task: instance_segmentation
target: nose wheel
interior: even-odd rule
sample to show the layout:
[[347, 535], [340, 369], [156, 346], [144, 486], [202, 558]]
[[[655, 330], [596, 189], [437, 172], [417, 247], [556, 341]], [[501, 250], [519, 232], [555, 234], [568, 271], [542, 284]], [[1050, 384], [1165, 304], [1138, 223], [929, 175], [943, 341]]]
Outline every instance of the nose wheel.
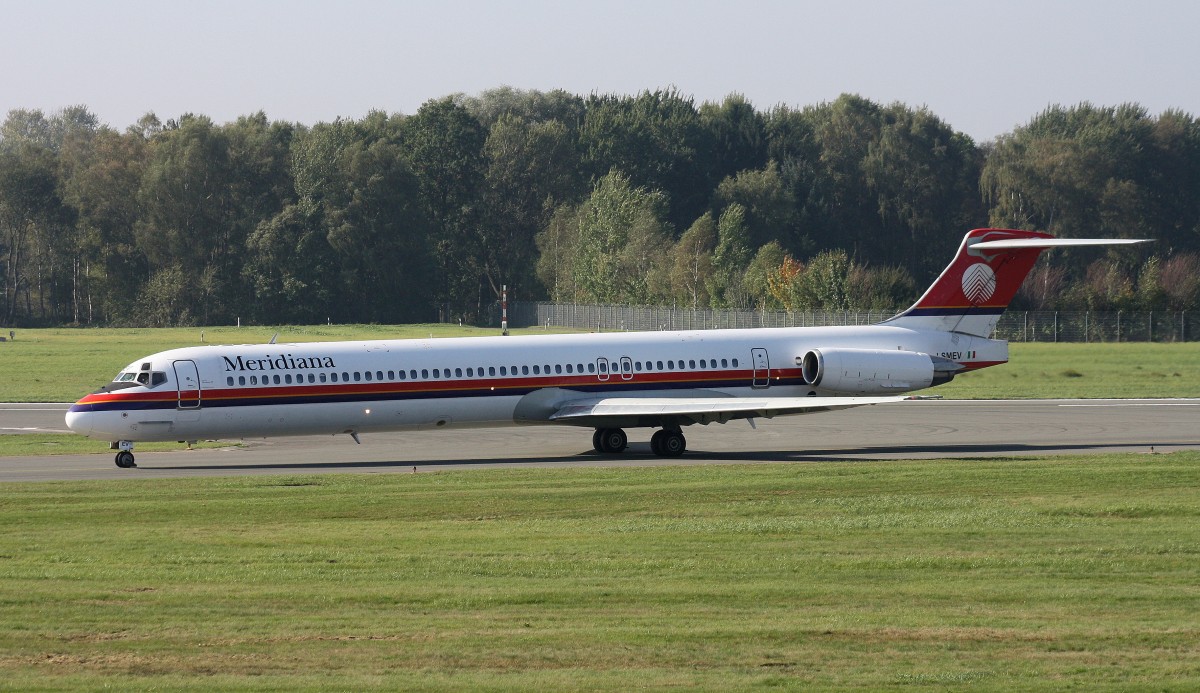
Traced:
[[130, 441], [121, 441], [116, 444], [119, 449], [115, 457], [115, 463], [118, 468], [136, 468], [135, 459], [133, 453], [133, 443]]

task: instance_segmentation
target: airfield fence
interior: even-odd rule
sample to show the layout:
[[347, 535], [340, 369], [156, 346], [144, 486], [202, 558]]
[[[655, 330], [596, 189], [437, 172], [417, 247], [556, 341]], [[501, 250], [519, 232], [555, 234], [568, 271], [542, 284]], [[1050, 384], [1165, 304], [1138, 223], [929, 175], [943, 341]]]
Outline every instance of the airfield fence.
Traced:
[[[889, 318], [898, 311], [733, 311], [671, 307], [573, 304], [560, 304], [545, 302], [514, 302], [509, 305], [509, 326], [541, 326], [603, 331], [699, 330], [739, 328], [869, 325]], [[1200, 312], [1178, 311], [1007, 311], [1001, 318], [991, 337], [1016, 342], [1179, 342], [1200, 340]], [[499, 308], [495, 312], [495, 324], [499, 324]]]

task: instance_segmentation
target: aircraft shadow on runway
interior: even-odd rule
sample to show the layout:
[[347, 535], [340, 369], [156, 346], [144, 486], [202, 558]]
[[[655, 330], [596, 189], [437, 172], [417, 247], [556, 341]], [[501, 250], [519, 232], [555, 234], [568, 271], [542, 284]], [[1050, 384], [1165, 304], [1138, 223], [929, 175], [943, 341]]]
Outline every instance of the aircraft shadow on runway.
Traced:
[[[364, 469], [408, 471], [414, 468], [430, 468], [470, 466], [549, 465], [596, 462], [618, 465], [624, 462], [635, 464], [646, 461], [685, 464], [703, 462], [795, 462], [888, 461], [965, 456], [978, 457], [982, 455], [1000, 457], [1037, 455], [1058, 452], [1081, 452], [1116, 449], [1134, 452], [1150, 452], [1151, 443], [1106, 444], [1064, 444], [1042, 445], [1020, 444], [976, 444], [909, 446], [869, 446], [853, 448], [773, 451], [692, 451], [679, 458], [665, 458], [654, 456], [647, 445], [633, 445], [622, 455], [605, 455], [592, 451], [566, 456], [435, 460], [265, 463], [257, 464], [228, 464], [172, 466], [140, 466], [146, 470], [181, 470], [204, 471], [231, 470], [279, 470]], [[1171, 443], [1172, 448], [1180, 443]]]

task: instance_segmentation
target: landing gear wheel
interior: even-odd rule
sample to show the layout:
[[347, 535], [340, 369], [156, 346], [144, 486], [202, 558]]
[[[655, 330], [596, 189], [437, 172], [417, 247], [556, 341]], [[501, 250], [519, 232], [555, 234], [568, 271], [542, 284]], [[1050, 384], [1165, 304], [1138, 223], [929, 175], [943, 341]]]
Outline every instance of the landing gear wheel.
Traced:
[[601, 436], [603, 432], [603, 429], [597, 429], [594, 433], [592, 438], [592, 442], [594, 449], [598, 452], [603, 452], [601, 441]]
[[686, 449], [686, 441], [682, 433], [676, 431], [660, 430], [653, 435], [651, 441], [651, 448], [655, 455], [667, 457], [680, 457]]
[[618, 428], [612, 428], [608, 429], [599, 429], [598, 434], [599, 450], [604, 453], [620, 453], [626, 449], [628, 442], [627, 436], [623, 430]]
[[117, 453], [115, 457], [115, 463], [118, 468], [132, 468], [136, 467], [134, 456], [132, 452], [123, 450]]

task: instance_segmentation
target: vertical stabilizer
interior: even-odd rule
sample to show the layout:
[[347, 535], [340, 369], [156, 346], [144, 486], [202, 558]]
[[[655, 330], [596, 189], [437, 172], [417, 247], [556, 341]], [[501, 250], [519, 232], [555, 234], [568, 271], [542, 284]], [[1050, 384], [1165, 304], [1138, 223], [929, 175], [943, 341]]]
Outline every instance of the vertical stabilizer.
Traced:
[[966, 235], [954, 259], [929, 288], [913, 306], [882, 324], [909, 328], [956, 332], [983, 337], [989, 336], [1043, 250], [1055, 247], [1109, 245], [1139, 243], [1145, 241], [1120, 239], [1057, 239], [1043, 232], [1006, 229], [974, 229]]

